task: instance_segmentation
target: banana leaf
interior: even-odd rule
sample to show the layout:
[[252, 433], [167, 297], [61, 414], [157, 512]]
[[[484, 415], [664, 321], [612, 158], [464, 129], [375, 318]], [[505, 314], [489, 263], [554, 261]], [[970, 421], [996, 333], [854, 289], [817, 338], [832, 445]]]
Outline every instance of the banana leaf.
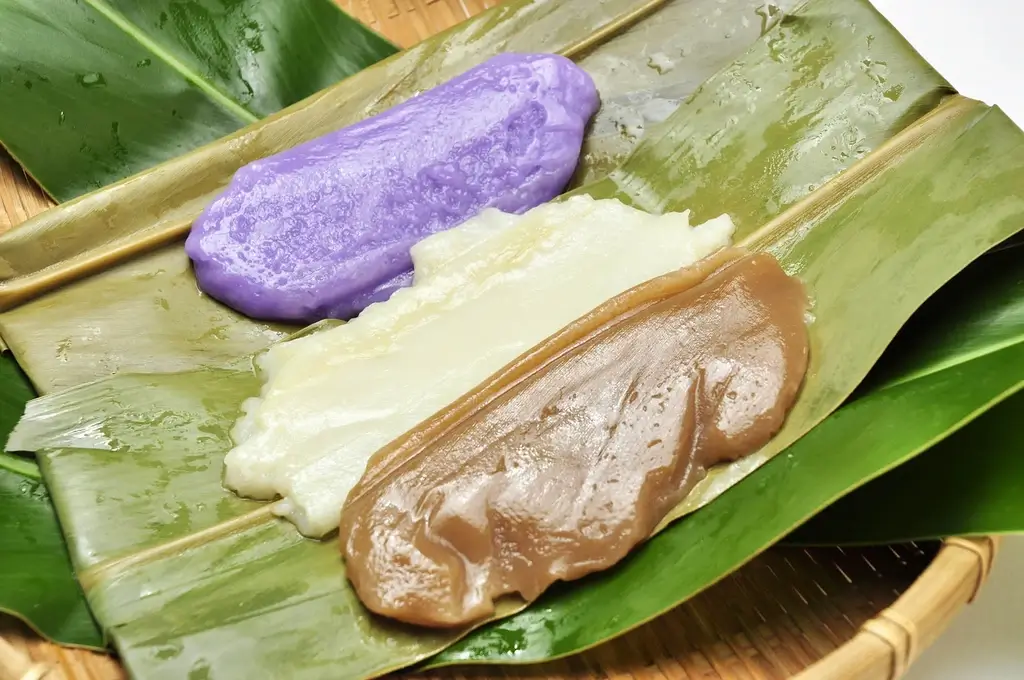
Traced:
[[[531, 663], [579, 652], [644, 623], [667, 609], [665, 603], [685, 600], [743, 564], [847, 492], [928, 450], [906, 468], [925, 465], [935, 451], [950, 450], [936, 443], [1024, 388], [1024, 344], [1022, 335], [1019, 246], [989, 254], [954, 281], [910, 324], [856, 399], [848, 403], [775, 458], [706, 507], [661, 532], [616, 570], [554, 589], [526, 611], [475, 632], [431, 660], [428, 667], [473, 663]], [[947, 146], [945, 153], [936, 148], [880, 177], [900, 199], [877, 206], [855, 202], [842, 207], [865, 226], [876, 218], [909, 230], [917, 219], [933, 226], [978, 218], [1024, 226], [1024, 199], [1015, 187], [1024, 186], [1024, 136], [1001, 112], [991, 111]], [[873, 483], [896, 495], [916, 500], [935, 491], [896, 469]], [[867, 531], [891, 521], [911, 525], [926, 513], [920, 502], [891, 500], [882, 509], [896, 504], [909, 517], [897, 520], [883, 509], [868, 514]], [[960, 166], [954, 173], [964, 179], [980, 171], [971, 187], [978, 192], [967, 202], [962, 192], [948, 193], [957, 182], [942, 178], [947, 163]], [[848, 512], [837, 518], [827, 540], [860, 530], [861, 518]], [[891, 292], [876, 303], [876, 315], [904, 291]], [[951, 494], [933, 500], [930, 505], [945, 504], [950, 518]], [[967, 429], [955, 438], [962, 461]], [[988, 171], [1002, 186], [984, 188]], [[1006, 154], [997, 166], [985, 166], [1004, 149]], [[1015, 486], [1007, 479], [1004, 500]], [[882, 538], [884, 530], [876, 530], [870, 538]], [[965, 477], [962, 463], [955, 471]], [[942, 466], [945, 475], [957, 474]]]
[[830, 506], [788, 537], [785, 542], [792, 545], [852, 545], [897, 543], [906, 540], [915, 541], [952, 536], [973, 536], [1023, 533], [1024, 526], [1024, 432], [1020, 426], [1020, 415], [1024, 410], [1024, 393], [1019, 392], [922, 454]]
[[[200, 669], [213, 677], [245, 676], [271, 664], [295, 678], [332, 671], [351, 677], [380, 672], [450, 640], [436, 634], [424, 635], [365, 616], [346, 587], [335, 542], [308, 542], [259, 507], [198, 532], [170, 537], [204, 508], [188, 494], [219, 486], [219, 458], [240, 397], [256, 388], [250, 371], [237, 369], [168, 375], [118, 376], [36, 401], [23, 436], [44, 448], [43, 465], [50, 479], [76, 479], [77, 484], [54, 487], [58, 507], [76, 506], [69, 538], [76, 554], [88, 561], [80, 574], [98, 617], [110, 631], [133, 673], [175, 676]], [[560, 589], [537, 606], [472, 638], [472, 657], [460, 646], [439, 661], [532, 661], [576, 651], [639, 624], [727, 574], [853, 484], [885, 471], [891, 449], [877, 444], [913, 435], [867, 426], [896, 399], [914, 399], [937, 432], [948, 431], [1020, 386], [1022, 348], [1010, 347], [982, 357], [967, 383], [961, 365], [925, 375], [920, 382], [898, 382], [870, 409], [854, 405], [856, 419], [843, 410], [717, 502], [662, 533], [617, 570]], [[974, 222], [1003, 235], [1024, 224], [1024, 201], [1008, 191], [1024, 178], [1024, 139], [1005, 117], [974, 102], [941, 109], [925, 122], [945, 121], [904, 157], [875, 158], [885, 168], [828, 211], [816, 201], [796, 224], [832, 242], [833, 261], [821, 269], [823, 279], [847, 276], [838, 246], [878, 245], [880, 233], [904, 244], [895, 264], [866, 259], [873, 271], [908, 285], [939, 261], [948, 267], [978, 235]], [[84, 522], [106, 527], [117, 516], [86, 516], [98, 499], [74, 497], [102, 483], [121, 497], [107, 507], [122, 510], [118, 532], [76, 533]], [[149, 518], [173, 517], [164, 535], [152, 538], [153, 527], [126, 523], [148, 500]], [[835, 456], [835, 443], [858, 442], [881, 456]], [[956, 219], [946, 219], [952, 187], [960, 187]], [[925, 169], [946, 167], [947, 177], [936, 185]], [[776, 241], [803, 255], [784, 229]], [[739, 495], [730, 512], [720, 516], [719, 507]], [[857, 279], [872, 296], [871, 274]], [[234, 406], [227, 413], [210, 409], [211, 404]], [[155, 442], [151, 435], [158, 426], [167, 435]], [[895, 226], [889, 230], [866, 227], [886, 222]], [[907, 133], [897, 138], [896, 149], [907, 143]], [[819, 295], [818, 324], [825, 315]], [[787, 265], [802, 262], [779, 255]], [[306, 654], [288, 655], [299, 646]], [[125, 553], [126, 542], [139, 546]], [[630, 598], [615, 595], [629, 588]]]
[[[763, 39], [742, 60], [714, 77], [638, 152], [635, 166], [658, 163], [650, 181], [661, 181], [675, 192], [675, 206], [693, 205], [710, 215], [728, 211], [747, 234], [778, 210], [789, 207], [934, 106], [947, 89], [943, 82], [866, 3], [822, 2], [800, 16], [791, 16]], [[1, 315], [0, 331], [42, 393], [118, 372], [182, 371], [200, 365], [217, 366], [284, 336], [288, 329], [273, 328], [243, 319], [198, 294], [180, 246], [134, 260]], [[581, 1], [579, 9], [568, 3], [536, 8], [525, 14], [543, 27], [549, 19], [555, 29], [578, 19], [590, 4]], [[79, 201], [50, 212], [50, 225], [74, 225], [83, 208]], [[118, 206], [123, 185], [93, 195], [97, 202]], [[690, 144], [673, 157], [657, 158], [657, 148], [679, 146], [678, 139]], [[160, 168], [132, 180], [131, 188], [154, 182]], [[472, 35], [478, 32], [487, 15], [462, 27]], [[36, 222], [7, 235], [25, 234], [29, 244]], [[456, 40], [456, 31], [436, 40], [444, 46]], [[443, 49], [428, 43], [418, 49], [435, 54]], [[594, 187], [606, 193], [616, 185], [612, 180]], [[883, 79], [875, 62], [890, 63]], [[501, 35], [508, 29], [505, 21], [493, 29]], [[387, 70], [391, 61], [367, 70]], [[732, 178], [722, 179], [730, 162]]]
[[226, 2], [220, 0], [137, 2], [133, 0], [88, 0], [72, 3], [65, 0], [0, 1], [0, 141], [53, 198], [64, 201], [123, 178], [223, 136], [283, 108], [396, 52], [395, 47], [342, 12], [332, 0], [293, 0], [289, 2]]
[[[98, 647], [103, 645], [101, 634], [91, 615], [83, 593], [72, 572], [67, 549], [54, 511], [34, 461], [10, 454], [0, 454], [0, 549], [3, 567], [0, 571], [0, 611], [21, 617], [35, 629], [49, 637], [84, 646]], [[35, 394], [10, 355], [0, 354], [0, 439], [5, 441], [27, 403]]]
[[[1018, 425], [1024, 394], [1018, 394], [918, 457], [832, 505], [788, 537], [785, 542], [802, 545], [885, 543], [960, 535], [998, 534], [1024, 531], [1024, 433]], [[923, 307], [893, 345], [890, 361], [882, 361], [865, 390], [875, 390], [899, 382], [912, 382], [920, 376], [953, 365], [969, 366], [978, 358], [1006, 348], [1024, 345], [1024, 270], [1020, 265], [1024, 240], [981, 258]], [[896, 408], [883, 415], [884, 421], [913, 423], [913, 415]], [[1024, 371], [1017, 367], [1018, 376], [1024, 378]]]
[[[18, 421], [24, 409], [26, 403], [36, 395], [22, 372], [8, 353], [0, 353], [0, 401], [0, 437], [6, 438]], [[26, 472], [30, 475], [35, 474], [34, 465], [29, 465], [27, 469], [20, 463], [0, 458], [0, 466], [20, 472]]]
[[[956, 98], [890, 141], [838, 179], [831, 178], [932, 106], [944, 88], [941, 82], [868, 6], [821, 2], [782, 23], [751, 51], [753, 56], [719, 74], [642, 144], [625, 167], [591, 189], [632, 198], [626, 190], [640, 188], [634, 202], [650, 206], [655, 182], [680, 171], [685, 179], [660, 207], [682, 207], [682, 202], [733, 214], [751, 246], [770, 250], [807, 283], [816, 300], [814, 365], [801, 403], [784, 438], [793, 439], [836, 406], [865, 374], [900, 325], [927, 296], [983, 250], [1021, 226], [1010, 187], [1020, 180], [1020, 168], [1011, 164], [1019, 133], [1003, 116], [976, 103]], [[265, 507], [227, 495], [219, 488], [219, 464], [239, 402], [256, 388], [248, 368], [185, 371], [171, 375], [122, 375], [36, 401], [21, 435], [26, 447], [39, 448], [91, 604], [134, 673], [178, 675], [201, 670], [216, 678], [255, 673], [273, 667], [296, 678], [331, 671], [344, 676], [372, 675], [409, 662], [451, 642], [455, 634], [420, 634], [367, 617], [345, 584], [336, 543], [301, 540], [290, 526], [272, 520]], [[950, 219], [925, 186], [931, 168], [942, 168], [941, 196], [958, 198], [956, 219]], [[678, 591], [638, 599], [650, 615], [677, 602]], [[718, 162], [732, 162], [736, 181], [708, 183], [696, 168], [721, 172]], [[869, 69], [883, 55], [902, 70], [886, 79]], [[865, 146], [847, 153], [830, 148], [852, 138]], [[763, 216], [790, 208], [764, 229], [756, 229]], [[723, 133], [720, 124], [734, 110], [738, 120]], [[86, 491], [100, 486], [108, 491], [101, 500]], [[119, 532], [100, 531], [117, 518]], [[884, 297], [891, 303], [878, 310], [874, 300]], [[756, 59], [767, 49], [778, 59]], [[897, 79], [903, 94], [889, 92]], [[821, 86], [808, 98], [809, 85]]]
[[766, 3], [762, 0], [731, 0], [725, 3], [714, 0], [674, 0], [660, 8], [655, 17], [582, 54], [577, 63], [591, 74], [601, 94], [601, 107], [593, 119], [582, 149], [582, 160], [571, 185], [577, 187], [598, 179], [620, 164], [631, 152], [651, 127], [663, 122], [706, 80], [746, 51], [756, 39], [764, 35], [803, 0], [782, 0]]
[[[21, 347], [38, 367], [40, 354], [45, 355], [56, 370], [52, 376], [32, 371], [41, 389], [73, 384], [124, 368], [118, 357], [127, 355], [147, 369], [171, 370], [203, 363], [214, 365], [279, 338], [292, 329], [253, 324], [199, 296], [179, 246], [126, 265], [112, 277], [115, 284], [87, 288], [80, 294], [44, 302], [61, 321], [32, 325], [30, 343]], [[643, 135], [643, 126], [664, 117], [705, 78], [737, 56], [782, 17], [792, 0], [766, 7], [758, 0], [737, 0], [724, 6], [715, 0], [676, 0], [659, 9], [657, 20], [624, 27], [622, 31], [580, 53], [580, 63], [598, 81], [605, 102], [589, 136], [579, 178], [591, 177], [595, 169], [627, 153]], [[591, 11], [592, 20], [576, 28], [569, 23], [574, 13], [536, 3], [507, 4], [499, 11], [420, 48], [399, 67], [406, 84], [384, 93], [388, 104], [415, 92], [430, 81], [418, 82], [410, 73], [423, 64], [451, 63], [451, 70], [481, 60], [502, 46], [512, 49], [563, 49], [587, 41], [575, 31], [614, 26], [616, 19], [645, 6], [637, 2], [620, 2], [595, 13], [585, 6], [582, 16]], [[72, 221], [58, 210], [1, 239], [4, 260], [33, 272], [83, 252], [111, 237], [110, 226], [140, 217], [135, 211], [104, 211], [93, 215], [85, 230], [79, 216]], [[329, 110], [350, 96], [345, 89], [320, 107], [312, 134], [352, 121], [367, 112], [353, 106], [349, 121]], [[514, 28], [524, 22], [550, 31], [557, 38], [517, 39]], [[360, 85], [364, 106], [382, 108], [384, 103], [375, 101], [380, 81], [376, 77]], [[229, 163], [239, 164], [239, 143], [219, 149]], [[81, 307], [81, 300], [89, 298], [91, 311], [72, 320], [65, 314]], [[159, 202], [150, 202], [146, 219], [159, 220]], [[110, 302], [109, 316], [96, 318], [96, 304]], [[41, 511], [37, 532], [53, 530]], [[46, 585], [36, 580], [36, 602], [49, 603], [41, 597]], [[4, 576], [27, 576], [6, 562]], [[46, 628], [62, 642], [83, 642]], [[234, 166], [226, 165], [217, 182], [224, 183]], [[62, 617], [64, 608], [56, 604], [48, 616]], [[210, 168], [186, 167], [209, 178]], [[139, 336], [139, 326], [151, 327], [156, 332]], [[8, 464], [29, 465], [24, 459], [7, 458]], [[298, 131], [305, 135], [310, 122], [307, 116]], [[127, 201], [138, 206], [140, 199], [133, 194]], [[95, 202], [110, 206], [109, 196]], [[487, 38], [495, 40], [496, 48], [486, 46]], [[459, 62], [450, 52], [460, 51]]]

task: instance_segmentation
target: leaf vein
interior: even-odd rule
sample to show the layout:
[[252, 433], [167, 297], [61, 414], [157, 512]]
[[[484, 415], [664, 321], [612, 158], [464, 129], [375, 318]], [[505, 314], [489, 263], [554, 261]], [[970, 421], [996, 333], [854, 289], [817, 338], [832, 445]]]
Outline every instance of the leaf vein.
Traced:
[[260, 119], [220, 90], [213, 84], [194, 71], [138, 28], [131, 23], [128, 19], [101, 0], [85, 0], [86, 3], [168, 65], [206, 94], [214, 101], [247, 124], [255, 122]]

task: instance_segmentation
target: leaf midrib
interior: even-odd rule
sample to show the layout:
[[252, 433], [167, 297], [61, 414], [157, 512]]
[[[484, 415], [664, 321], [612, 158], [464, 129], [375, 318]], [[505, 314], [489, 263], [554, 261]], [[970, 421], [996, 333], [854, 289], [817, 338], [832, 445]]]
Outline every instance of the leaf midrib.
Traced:
[[214, 85], [182, 62], [143, 32], [125, 17], [101, 0], [84, 0], [87, 4], [125, 33], [133, 38], [149, 51], [183, 76], [217, 103], [247, 124], [256, 122], [260, 119], [221, 91]]
[[1024, 333], [1016, 336], [978, 348], [974, 350], [954, 355], [892, 380], [884, 383], [871, 392], [874, 393], [890, 389], [903, 384], [921, 379], [934, 374], [949, 370], [1011, 347], [1024, 343]]

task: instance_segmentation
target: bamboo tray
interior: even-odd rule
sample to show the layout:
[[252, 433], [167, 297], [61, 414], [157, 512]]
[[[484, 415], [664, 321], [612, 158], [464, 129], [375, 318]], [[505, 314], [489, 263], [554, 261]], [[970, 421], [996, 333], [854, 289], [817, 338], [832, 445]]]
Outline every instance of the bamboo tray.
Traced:
[[[943, 632], [962, 607], [973, 599], [987, 577], [998, 546], [997, 538], [966, 539], [952, 538], [941, 543], [855, 548], [773, 548], [701, 595], [627, 635], [577, 656], [538, 666], [464, 668], [438, 671], [419, 677], [597, 678], [647, 680], [825, 680], [890, 680], [902, 676], [910, 663]], [[0, 680], [119, 680], [128, 677], [114, 657], [86, 650], [64, 648], [45, 641], [16, 619], [0, 616]], [[347, 11], [404, 48], [497, 4], [501, 0], [336, 0]], [[0, 233], [53, 205], [9, 158], [0, 155]]]

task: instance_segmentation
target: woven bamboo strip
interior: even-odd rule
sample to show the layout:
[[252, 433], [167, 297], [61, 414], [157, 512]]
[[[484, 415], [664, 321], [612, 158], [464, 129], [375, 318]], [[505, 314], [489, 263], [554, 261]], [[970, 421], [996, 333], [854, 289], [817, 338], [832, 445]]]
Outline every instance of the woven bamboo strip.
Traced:
[[[421, 677], [602, 678], [642, 680], [781, 680], [794, 677], [803, 680], [889, 680], [897, 675], [940, 634], [983, 582], [997, 546], [994, 540], [953, 539], [935, 555], [932, 546], [909, 546], [857, 549], [773, 550], [698, 597], [616, 641], [569, 659], [531, 667], [445, 669]], [[126, 674], [112, 657], [99, 653], [62, 647], [45, 641], [12, 617], [0, 617], [0, 680], [58, 680], [122, 680]], [[342, 7], [403, 48], [496, 4], [500, 0], [337, 0]], [[0, 155], [0, 233], [53, 204], [10, 159]]]
[[27, 177], [23, 170], [4, 156], [0, 156], [0, 233], [7, 230], [52, 206], [52, 200]]
[[855, 637], [834, 653], [816, 663], [799, 676], [800, 680], [858, 679], [883, 680], [900, 677], [906, 669], [948, 626], [966, 603], [972, 601], [987, 578], [999, 547], [999, 539], [993, 536], [974, 539], [950, 538], [932, 564], [892, 606], [882, 611], [860, 630]]
[[437, 33], [447, 29], [488, 8], [499, 4], [500, 0], [338, 0], [341, 7], [350, 14], [354, 16], [401, 47], [409, 47]]

